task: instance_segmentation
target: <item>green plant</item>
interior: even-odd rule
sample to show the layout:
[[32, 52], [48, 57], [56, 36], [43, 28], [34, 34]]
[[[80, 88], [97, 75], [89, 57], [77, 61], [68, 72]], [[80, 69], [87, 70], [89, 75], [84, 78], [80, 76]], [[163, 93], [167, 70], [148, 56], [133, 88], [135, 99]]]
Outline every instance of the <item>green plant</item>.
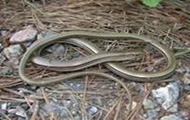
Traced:
[[143, 4], [144, 4], [150, 7], [155, 7], [163, 0], [142, 0]]

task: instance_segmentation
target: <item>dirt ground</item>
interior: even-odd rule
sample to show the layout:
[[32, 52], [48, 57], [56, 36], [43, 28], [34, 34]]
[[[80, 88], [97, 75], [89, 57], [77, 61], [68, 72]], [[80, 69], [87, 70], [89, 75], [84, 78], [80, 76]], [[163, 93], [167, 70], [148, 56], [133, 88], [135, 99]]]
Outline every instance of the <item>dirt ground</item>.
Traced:
[[[35, 0], [1, 0], [0, 3], [0, 89], [0, 120], [90, 120], [145, 120], [190, 120], [190, 27], [190, 0], [163, 0], [157, 7], [153, 8], [145, 6], [139, 1], [128, 2], [124, 0]], [[129, 89], [133, 99], [132, 111], [128, 113], [128, 98], [122, 87], [117, 83], [108, 80], [104, 78], [93, 76], [86, 76], [64, 81], [57, 84], [42, 87], [29, 85], [23, 82], [20, 78], [18, 74], [17, 66], [12, 65], [11, 58], [7, 58], [4, 54], [4, 50], [12, 45], [10, 38], [17, 32], [26, 28], [28, 26], [32, 26], [37, 32], [38, 37], [44, 33], [52, 34], [76, 30], [85, 31], [112, 32], [121, 33], [134, 33], [140, 35], [144, 35], [156, 40], [171, 50], [175, 54], [177, 61], [177, 67], [174, 75], [170, 79], [175, 80], [171, 82], [145, 83], [132, 82], [117, 76]], [[160, 55], [151, 46], [139, 41], [99, 39], [88, 39], [105, 51], [119, 51], [129, 49], [137, 49], [142, 48], [146, 50], [146, 57], [135, 61], [123, 62], [123, 64], [133, 70], [146, 71], [153, 71], [160, 70], [167, 64], [164, 60], [155, 65], [154, 63]], [[153, 90], [166, 87], [173, 84], [178, 85], [177, 90], [171, 90], [172, 101], [178, 107], [173, 111], [163, 108], [162, 104], [153, 97]], [[28, 74], [32, 77], [43, 77], [56, 76], [62, 73], [49, 71], [29, 63], [27, 70]], [[62, 48], [67, 51], [67, 60], [87, 54], [83, 49], [69, 45], [67, 45]], [[103, 65], [97, 65], [86, 70], [105, 72], [115, 76], [112, 72], [108, 71]], [[153, 99], [151, 103], [148, 103], [148, 109], [144, 101], [147, 99]], [[174, 94], [179, 94], [176, 99], [172, 98]], [[155, 102], [156, 109], [151, 107]], [[23, 55], [19, 55], [19, 60]], [[169, 115], [175, 115], [173, 118]], [[50, 57], [51, 55], [46, 55]]]

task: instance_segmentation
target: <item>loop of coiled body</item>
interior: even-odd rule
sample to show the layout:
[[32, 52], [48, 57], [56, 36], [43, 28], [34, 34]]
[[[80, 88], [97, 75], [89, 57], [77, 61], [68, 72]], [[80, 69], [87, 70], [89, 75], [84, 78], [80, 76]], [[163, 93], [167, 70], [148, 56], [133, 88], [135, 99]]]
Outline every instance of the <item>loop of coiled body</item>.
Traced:
[[[145, 82], [151, 82], [164, 80], [166, 78], [171, 76], [175, 69], [176, 65], [176, 61], [174, 56], [172, 52], [168, 49], [160, 44], [156, 41], [145, 37], [134, 34], [119, 33], [98, 33], [86, 32], [82, 32], [76, 31], [78, 32], [68, 32], [57, 35], [49, 38], [45, 38], [41, 40], [36, 41], [26, 52], [23, 56], [20, 62], [19, 69], [19, 74], [22, 80], [32, 85], [37, 85], [37, 86], [53, 84], [61, 81], [70, 79], [86, 75], [93, 75], [103, 77], [114, 81], [119, 83], [126, 91], [128, 95], [129, 103], [129, 112], [131, 109], [132, 101], [130, 92], [129, 91], [123, 82], [122, 82], [117, 78], [108, 74], [100, 72], [94, 71], [73, 72], [68, 74], [61, 75], [53, 77], [46, 78], [42, 78], [39, 80], [34, 80], [30, 78], [25, 75], [25, 71], [26, 63], [33, 57], [32, 59], [34, 63], [44, 66], [48, 65], [47, 66], [51, 69], [59, 71], [67, 71], [68, 70], [64, 70], [63, 69], [61, 63], [60, 63], [56, 61], [51, 63], [47, 63], [47, 60], [40, 57], [39, 58], [39, 54], [36, 55], [36, 53], [47, 46], [54, 43], [64, 41], [63, 43], [67, 43], [71, 44], [76, 45], [86, 50], [96, 57], [98, 57], [93, 59], [89, 57], [90, 64], [86, 64], [85, 62], [81, 62], [82, 66], [82, 67], [78, 64], [81, 68], [80, 69], [97, 64], [102, 63], [111, 71], [119, 76], [120, 76], [130, 81]], [[125, 53], [115, 54], [115, 59], [110, 53], [107, 58], [105, 58], [105, 54], [102, 53], [103, 51], [91, 43], [87, 41], [79, 39], [78, 38], [83, 38], [85, 37], [90, 38], [113, 39], [120, 39], [133, 38], [141, 40], [150, 44], [154, 47], [160, 52], [161, 52], [166, 59], [167, 63], [167, 65], [163, 70], [155, 72], [145, 72], [131, 71], [117, 63], [111, 61], [115, 61], [124, 60], [122, 56], [123, 55], [125, 55], [132, 58], [134, 54], [135, 55], [141, 54], [141, 52], [137, 51], [131, 51], [126, 54]], [[74, 71], [79, 69], [74, 67], [73, 66]], [[95, 55], [99, 53], [99, 57]], [[97, 61], [101, 58], [101, 62]], [[73, 69], [69, 69], [68, 71], [73, 71], [71, 70]], [[72, 65], [72, 62], [68, 63]], [[77, 38], [77, 39], [73, 39], [73, 38]]]
[[[100, 49], [91, 43], [87, 41], [83, 40], [71, 39], [72, 38], [80, 38], [84, 37], [91, 38], [114, 39], [120, 39], [133, 38], [141, 40], [150, 44], [154, 47], [160, 52], [161, 52], [166, 59], [167, 63], [167, 65], [163, 70], [155, 72], [141, 72], [128, 70], [128, 69], [120, 65], [120, 64], [108, 62], [104, 64], [109, 70], [122, 77], [125, 78], [130, 81], [146, 82], [150, 82], [159, 80], [163, 80], [168, 77], [171, 76], [174, 71], [176, 66], [176, 62], [175, 58], [173, 54], [170, 50], [158, 43], [159, 42], [145, 37], [134, 34], [116, 33], [99, 33], [85, 32], [81, 32], [77, 31], [79, 32], [68, 32], [57, 35], [50, 38], [46, 38], [45, 40], [39, 40], [34, 43], [26, 52], [21, 60], [19, 68], [19, 71], [21, 78], [25, 81], [29, 83], [32, 82], [24, 75], [24, 71], [25, 65], [27, 61], [35, 51], [39, 50], [45, 46], [49, 45], [53, 43], [64, 41], [66, 43], [70, 43], [78, 46], [86, 50], [92, 54], [97, 54], [103, 52]], [[47, 83], [43, 80], [43, 84]], [[132, 52], [134, 54], [139, 52]], [[40, 84], [39, 82], [38, 85]]]

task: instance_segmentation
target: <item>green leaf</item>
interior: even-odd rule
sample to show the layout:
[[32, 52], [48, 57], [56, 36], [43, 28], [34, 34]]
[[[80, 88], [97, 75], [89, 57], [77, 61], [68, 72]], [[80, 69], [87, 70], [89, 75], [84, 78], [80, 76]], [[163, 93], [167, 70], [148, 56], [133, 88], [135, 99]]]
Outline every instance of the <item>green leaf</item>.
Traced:
[[144, 4], [150, 7], [155, 7], [163, 0], [142, 0], [143, 4]]

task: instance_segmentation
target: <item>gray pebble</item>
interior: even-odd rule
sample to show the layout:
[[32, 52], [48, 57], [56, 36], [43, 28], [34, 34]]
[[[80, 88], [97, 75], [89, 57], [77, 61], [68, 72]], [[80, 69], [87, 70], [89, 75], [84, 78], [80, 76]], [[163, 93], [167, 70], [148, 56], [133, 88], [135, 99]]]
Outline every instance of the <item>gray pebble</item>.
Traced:
[[66, 81], [62, 82], [63, 84], [73, 89], [74, 90], [78, 91], [83, 89], [84, 87], [82, 83], [76, 82], [77, 80], [74, 82], [70, 81]]
[[82, 120], [81, 116], [77, 115], [74, 117], [74, 120]]
[[22, 45], [17, 44], [15, 45], [11, 45], [8, 47], [4, 49], [4, 53], [5, 55], [8, 59], [15, 58], [19, 58], [22, 54], [24, 51], [22, 47], [20, 46]]
[[190, 92], [190, 85], [188, 84], [184, 84], [183, 86], [183, 90], [186, 92]]
[[2, 52], [3, 48], [4, 48], [2, 44], [0, 42], [0, 52]]
[[157, 107], [159, 105], [156, 103], [157, 102], [150, 99], [146, 99], [143, 101], [143, 105], [145, 109], [152, 109]]
[[49, 32], [43, 31], [37, 36], [37, 39], [44, 39], [52, 37], [58, 34], [56, 33]]
[[150, 109], [152, 110], [147, 110], [146, 115], [146, 120], [153, 120], [157, 117], [158, 113], [158, 110], [156, 109]]
[[98, 112], [98, 108], [94, 106], [90, 106], [92, 107], [88, 108], [88, 112], [92, 115], [93, 115]]
[[1, 67], [0, 70], [0, 75], [3, 75], [1, 76], [6, 75], [12, 75], [13, 71], [14, 70], [9, 67], [5, 66], [3, 67]]
[[[152, 90], [151, 95], [152, 93], [152, 95], [162, 107], [166, 110], [169, 108], [171, 108], [167, 111], [170, 112], [177, 112], [178, 108], [178, 105], [177, 104], [175, 105], [174, 106], [175, 102], [179, 97], [180, 88], [179, 90], [179, 88], [180, 86], [178, 82], [173, 82], [171, 83], [170, 83], [166, 86], [165, 87], [161, 87], [155, 90]], [[170, 106], [172, 106], [173, 104], [173, 107]]]
[[6, 59], [5, 56], [0, 53], [0, 64], [1, 66]]
[[161, 120], [184, 120], [180, 115], [172, 114], [171, 115], [165, 116], [160, 119]]
[[37, 30], [36, 30], [33, 28], [29, 26], [26, 28], [27, 29], [21, 30], [19, 31], [14, 34], [13, 35], [10, 39], [10, 43], [21, 43], [35, 40], [35, 39], [37, 35]]
[[47, 48], [46, 51], [47, 51], [53, 54], [54, 56], [59, 57], [63, 57], [65, 52], [65, 48], [63, 44], [57, 44], [59, 43], [55, 44]]

